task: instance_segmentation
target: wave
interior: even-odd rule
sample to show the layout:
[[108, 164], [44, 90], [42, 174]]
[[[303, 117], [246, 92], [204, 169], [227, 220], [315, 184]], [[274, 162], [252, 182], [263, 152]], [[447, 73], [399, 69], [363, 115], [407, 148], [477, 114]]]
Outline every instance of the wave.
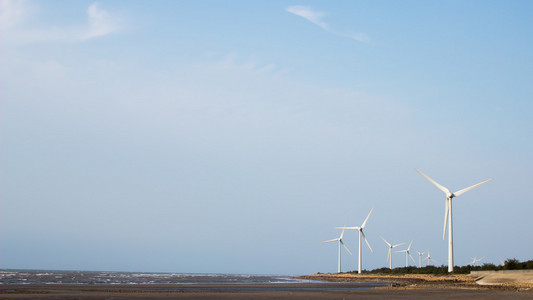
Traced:
[[316, 281], [294, 278], [290, 276], [270, 275], [232, 274], [208, 274], [186, 273], [158, 273], [136, 272], [111, 272], [79, 271], [44, 271], [40, 270], [30, 271], [26, 270], [22, 271], [2, 270], [0, 273], [0, 284], [124, 284], [128, 285], [143, 284], [251, 284], [284, 284], [311, 283]]

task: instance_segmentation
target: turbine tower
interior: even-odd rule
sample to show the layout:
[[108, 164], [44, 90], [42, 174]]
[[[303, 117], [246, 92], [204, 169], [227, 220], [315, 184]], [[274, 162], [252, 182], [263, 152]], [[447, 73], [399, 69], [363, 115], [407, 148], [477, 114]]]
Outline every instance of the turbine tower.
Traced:
[[419, 268], [421, 268], [422, 256], [425, 252], [420, 252], [416, 250], [413, 250], [418, 253], [419, 257]]
[[446, 231], [446, 225], [448, 225], [448, 272], [453, 272], [454, 267], [453, 254], [453, 237], [452, 214], [452, 198], [459, 196], [468, 191], [492, 180], [491, 178], [487, 180], [466, 188], [453, 193], [430, 178], [426, 175], [415, 168], [415, 170], [423, 176], [429, 181], [446, 194], [445, 209], [444, 227], [443, 236], [443, 240], [445, 239]]
[[412, 243], [412, 241], [411, 241], [408, 248], [404, 250], [396, 251], [394, 251], [398, 253], [403, 252], [405, 252], [406, 256], [406, 267], [408, 267], [408, 258], [410, 257], [414, 263], [416, 263], [413, 257], [411, 256], [410, 251]]
[[388, 242], [382, 237], [380, 238], [387, 244], [389, 248], [388, 252], [387, 261], [389, 261], [389, 268], [392, 269], [392, 249], [395, 247], [403, 245], [405, 243], [401, 243], [399, 244], [393, 245]]
[[350, 254], [350, 255], [352, 254], [342, 240], [344, 232], [344, 229], [343, 229], [339, 238], [337, 238], [321, 242], [324, 243], [338, 241], [338, 273], [341, 273], [341, 244]]
[[373, 251], [369, 243], [364, 234], [363, 230], [373, 210], [373, 207], [370, 212], [360, 227], [336, 227], [336, 229], [340, 229], [357, 230], [359, 231], [359, 246], [358, 267], [358, 271], [359, 275], [361, 273], [362, 259], [362, 255], [361, 238], [363, 238], [370, 250], [373, 252]]

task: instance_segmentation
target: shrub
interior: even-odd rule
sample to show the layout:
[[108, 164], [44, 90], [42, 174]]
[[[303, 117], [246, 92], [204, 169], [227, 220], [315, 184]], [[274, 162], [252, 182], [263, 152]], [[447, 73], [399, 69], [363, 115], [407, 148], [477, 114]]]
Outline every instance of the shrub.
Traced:
[[[438, 266], [429, 265], [425, 267], [420, 268], [412, 266], [406, 267], [402, 267], [391, 269], [385, 267], [368, 271], [363, 269], [362, 274], [381, 274], [385, 275], [404, 274], [426, 274], [443, 275], [448, 274], [448, 267], [444, 265]], [[491, 263], [485, 263], [481, 266], [465, 265], [467, 266], [455, 266], [453, 274], [468, 274], [472, 271], [502, 270], [533, 269], [533, 260], [523, 262], [519, 262], [518, 260], [513, 258], [505, 261], [503, 266], [497, 266]], [[355, 273], [358, 271], [351, 271], [350, 273]]]

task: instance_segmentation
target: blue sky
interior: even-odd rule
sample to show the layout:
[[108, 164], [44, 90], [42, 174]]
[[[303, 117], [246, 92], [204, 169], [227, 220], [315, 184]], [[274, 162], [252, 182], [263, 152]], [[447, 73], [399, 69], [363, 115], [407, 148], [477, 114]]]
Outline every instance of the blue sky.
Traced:
[[[0, 268], [299, 274], [336, 271], [336, 246], [319, 243], [339, 236], [335, 226], [358, 226], [374, 207], [365, 232], [375, 252], [364, 249], [364, 269], [386, 266], [387, 247], [380, 236], [393, 243], [413, 241], [413, 249], [431, 249], [432, 258], [446, 264], [447, 244], [442, 239], [444, 195], [412, 169], [416, 167], [451, 190], [458, 190], [489, 178], [494, 181], [454, 199], [454, 235], [456, 264], [467, 264], [474, 255], [494, 264], [506, 258], [531, 259], [533, 245], [530, 236], [532, 203], [529, 191], [533, 161], [532, 121], [533, 39], [530, 1], [402, 1], [338, 1], [334, 2], [240, 1], [225, 2], [205, 1], [0, 1], [0, 165]], [[356, 254], [356, 234], [348, 231], [344, 237], [349, 248]], [[343, 270], [356, 269], [356, 255], [343, 259]], [[400, 266], [404, 257], [396, 253], [394, 264]]]

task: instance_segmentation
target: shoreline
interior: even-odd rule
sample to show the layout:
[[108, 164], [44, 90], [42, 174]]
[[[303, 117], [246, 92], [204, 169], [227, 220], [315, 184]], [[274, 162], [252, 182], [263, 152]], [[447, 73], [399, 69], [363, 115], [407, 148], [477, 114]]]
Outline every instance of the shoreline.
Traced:
[[[263, 284], [241, 285], [237, 284], [213, 285], [119, 285], [66, 285], [62, 284], [52, 285], [0, 285], [0, 299], [86, 299], [97, 300], [112, 299], [116, 300], [131, 299], [216, 299], [224, 300], [267, 299], [289, 300], [320, 299], [382, 299], [386, 298], [403, 299], [448, 299], [452, 298], [467, 299], [500, 299], [504, 298], [523, 299], [533, 299], [533, 293], [504, 290], [485, 289], [437, 288], [405, 289], [392, 289], [382, 288], [355, 282], [319, 283], [317, 284]], [[310, 285], [314, 285], [316, 289], [309, 289]]]
[[337, 273], [319, 273], [315, 274], [295, 277], [300, 279], [317, 280], [336, 282], [374, 282], [389, 283], [384, 287], [377, 287], [375, 288], [396, 289], [464, 289], [487, 290], [499, 290], [518, 291], [531, 292], [533, 295], [533, 283], [518, 282], [488, 285], [481, 285], [476, 282], [476, 276], [463, 274], [445, 275], [421, 274], [380, 275], [371, 274]]
[[240, 284], [236, 283], [222, 284], [0, 284], [0, 299], [90, 299], [95, 300], [112, 299], [116, 300], [127, 299], [219, 299], [224, 300], [235, 299], [239, 300], [250, 299], [302, 299], [377, 299], [391, 298], [398, 299], [448, 299], [452, 298], [469, 299], [500, 299], [504, 298], [523, 299], [533, 299], [533, 290], [519, 292], [515, 289], [477, 285], [474, 280], [466, 275], [426, 276], [415, 275], [403, 276], [340, 274], [314, 274], [295, 278], [318, 280], [323, 282], [301, 283], [267, 284]]
[[0, 284], [0, 299], [54, 299], [58, 300], [77, 299], [101, 300], [108, 299], [120, 300], [124, 299], [218, 299], [222, 300], [267, 299], [289, 300], [348, 299], [382, 299], [386, 298], [403, 299], [448, 299], [452, 298], [467, 299], [500, 299], [504, 298], [523, 299], [533, 299], [533, 282], [528, 286], [510, 285], [484, 286], [477, 283], [483, 276], [471, 275], [445, 275], [439, 276], [423, 274], [389, 275], [380, 275], [345, 273], [319, 273], [305, 276], [291, 276], [296, 281], [280, 283], [253, 282], [185, 283], [146, 283], [142, 284], [80, 283], [4, 283]]

